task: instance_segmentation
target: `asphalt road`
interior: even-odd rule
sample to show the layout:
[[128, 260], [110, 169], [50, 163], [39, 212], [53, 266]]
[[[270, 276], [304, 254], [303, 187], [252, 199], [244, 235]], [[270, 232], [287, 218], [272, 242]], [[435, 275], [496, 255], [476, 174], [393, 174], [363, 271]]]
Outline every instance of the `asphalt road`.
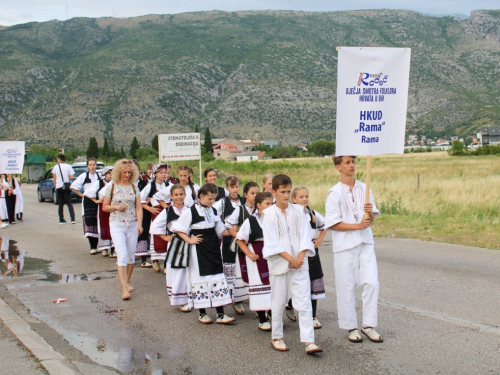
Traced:
[[[500, 374], [500, 251], [402, 239], [376, 239], [376, 249], [379, 265], [380, 297], [378, 330], [386, 340], [381, 345], [365, 341], [360, 344], [348, 343], [346, 332], [338, 328], [330, 237], [320, 249], [328, 298], [318, 303], [318, 317], [324, 327], [316, 332], [316, 342], [325, 350], [323, 355], [307, 356], [299, 339], [298, 323], [285, 321], [285, 340], [291, 351], [284, 353], [274, 351], [268, 342], [270, 334], [259, 330], [254, 314], [240, 315], [232, 326], [198, 324], [196, 313], [183, 314], [169, 305], [164, 275], [136, 267], [132, 283], [136, 289], [130, 302], [120, 301], [121, 291], [113, 259], [90, 255], [87, 241], [83, 238], [79, 204], [75, 204], [78, 225], [58, 225], [57, 207], [51, 203], [37, 203], [35, 186], [23, 186], [25, 201], [25, 221], [2, 230], [0, 235], [18, 240], [20, 249], [28, 252], [25, 271], [17, 278], [7, 278], [1, 281], [4, 287], [1, 296], [50, 344], [70, 360], [97, 370], [97, 363], [105, 374], [117, 369], [123, 372], [138, 374], [382, 374]], [[60, 274], [84, 275], [81, 281], [63, 283], [58, 280], [74, 279]], [[57, 297], [67, 297], [69, 301], [59, 304], [51, 303]], [[235, 315], [231, 307], [227, 307], [228, 315]], [[101, 280], [86, 280], [100, 276]], [[210, 316], [215, 317], [215, 311], [209, 311]]]

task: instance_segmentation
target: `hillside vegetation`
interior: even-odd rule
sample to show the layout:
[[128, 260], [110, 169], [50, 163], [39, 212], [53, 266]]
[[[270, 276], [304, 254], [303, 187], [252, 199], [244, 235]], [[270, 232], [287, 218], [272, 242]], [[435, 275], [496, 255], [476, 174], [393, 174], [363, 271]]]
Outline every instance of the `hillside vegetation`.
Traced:
[[124, 18], [77, 18], [62, 22], [27, 23], [0, 29], [0, 138], [67, 147], [86, 147], [89, 137], [95, 136], [101, 146], [105, 135], [118, 148], [129, 145], [135, 135], [141, 144], [149, 144], [155, 133], [190, 131], [198, 123], [202, 131], [208, 125], [214, 137], [233, 136], [237, 138], [279, 139], [289, 143], [306, 143], [320, 138], [333, 139], [336, 119], [337, 46], [380, 46], [412, 48], [408, 129], [413, 132], [473, 132], [482, 125], [498, 123], [500, 119], [500, 26], [500, 11], [474, 11], [469, 19], [428, 17], [415, 12], [384, 10], [318, 13], [284, 11], [206, 12]]

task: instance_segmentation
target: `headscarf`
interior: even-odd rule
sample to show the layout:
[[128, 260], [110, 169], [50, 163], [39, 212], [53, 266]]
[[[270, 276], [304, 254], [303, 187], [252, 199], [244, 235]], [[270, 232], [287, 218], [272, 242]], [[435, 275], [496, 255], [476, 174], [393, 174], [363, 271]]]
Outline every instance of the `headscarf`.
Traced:
[[152, 173], [153, 175], [162, 170], [167, 170], [171, 167], [170, 166], [169, 164], [155, 164], [152, 168]]
[[104, 177], [107, 173], [111, 173], [112, 169], [113, 171], [113, 166], [105, 166], [102, 170], [100, 174], [101, 174], [101, 177]]

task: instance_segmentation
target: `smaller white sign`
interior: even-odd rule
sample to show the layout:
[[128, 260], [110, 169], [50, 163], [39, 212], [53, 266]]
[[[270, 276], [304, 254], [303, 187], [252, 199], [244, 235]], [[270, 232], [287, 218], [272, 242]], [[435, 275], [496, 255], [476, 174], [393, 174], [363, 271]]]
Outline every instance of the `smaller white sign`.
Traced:
[[200, 133], [183, 133], [181, 134], [159, 134], [159, 158], [160, 162], [167, 162], [179, 160], [197, 160], [201, 159]]
[[24, 165], [25, 151], [25, 141], [6, 141], [4, 142], [0, 142], [0, 174], [22, 174]]

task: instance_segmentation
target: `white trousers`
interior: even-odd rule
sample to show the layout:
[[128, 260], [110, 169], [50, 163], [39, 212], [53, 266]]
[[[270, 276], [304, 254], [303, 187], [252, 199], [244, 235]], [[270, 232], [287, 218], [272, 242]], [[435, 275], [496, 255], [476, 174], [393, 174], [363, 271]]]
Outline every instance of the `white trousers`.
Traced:
[[355, 290], [363, 285], [362, 301], [363, 309], [363, 326], [377, 327], [377, 312], [379, 289], [377, 262], [373, 244], [361, 244], [352, 249], [334, 253], [334, 266], [339, 326], [340, 328], [349, 330], [358, 328], [356, 312]]
[[110, 232], [115, 249], [115, 252], [117, 256], [117, 266], [125, 266], [135, 263], [135, 253], [138, 237], [138, 222], [136, 221], [131, 223], [115, 222], [110, 221]]
[[272, 339], [283, 338], [283, 315], [285, 307], [290, 297], [293, 299], [293, 306], [298, 315], [301, 342], [314, 342], [314, 332], [312, 312], [310, 284], [309, 272], [300, 270], [290, 270], [285, 274], [277, 276], [270, 276], [271, 292], [272, 318]]

